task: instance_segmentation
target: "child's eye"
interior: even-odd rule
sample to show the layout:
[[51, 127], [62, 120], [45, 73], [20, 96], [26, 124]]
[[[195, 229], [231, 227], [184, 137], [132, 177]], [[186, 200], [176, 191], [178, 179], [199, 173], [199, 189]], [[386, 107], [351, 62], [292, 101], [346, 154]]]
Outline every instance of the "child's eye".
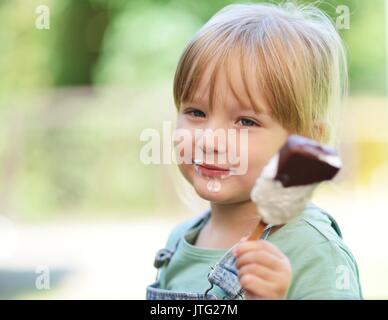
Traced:
[[242, 118], [238, 121], [241, 125], [250, 127], [255, 126], [259, 126], [261, 125], [257, 122], [251, 119], [247, 118]]
[[186, 111], [183, 113], [191, 115], [195, 117], [206, 117], [205, 113], [200, 110], [196, 109], [190, 109]]

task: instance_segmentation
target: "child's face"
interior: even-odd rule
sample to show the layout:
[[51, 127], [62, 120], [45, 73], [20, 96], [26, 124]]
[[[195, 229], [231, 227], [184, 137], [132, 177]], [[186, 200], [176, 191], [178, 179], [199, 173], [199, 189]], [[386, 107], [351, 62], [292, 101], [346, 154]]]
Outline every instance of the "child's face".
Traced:
[[[250, 197], [250, 192], [263, 167], [278, 150], [285, 141], [289, 132], [270, 116], [268, 107], [263, 114], [256, 113], [254, 109], [250, 107], [243, 107], [236, 98], [227, 84], [226, 76], [221, 69], [217, 82], [217, 93], [212, 112], [209, 107], [207, 82], [209, 78], [208, 69], [202, 78], [194, 101], [183, 103], [178, 114], [177, 129], [185, 129], [191, 131], [191, 137], [185, 141], [193, 150], [197, 149], [202, 154], [205, 164], [214, 165], [226, 169], [237, 166], [233, 161], [220, 162], [221, 156], [227, 154], [233, 142], [237, 147], [237, 156], [248, 165], [244, 175], [231, 175], [224, 179], [218, 179], [221, 183], [221, 188], [219, 192], [212, 192], [208, 190], [207, 185], [211, 176], [217, 176], [217, 172], [199, 168], [193, 163], [184, 163], [179, 165], [179, 169], [194, 188], [200, 197], [213, 202], [223, 204], [229, 204], [247, 201]], [[236, 139], [227, 139], [225, 144], [219, 139], [214, 139], [206, 135], [204, 140], [196, 138], [194, 133], [196, 129], [224, 130], [227, 138], [228, 129], [236, 130]], [[236, 67], [231, 66], [231, 72], [234, 76], [233, 80], [235, 88], [241, 99], [249, 106], [249, 99], [245, 92], [240, 72]], [[247, 143], [243, 145], [238, 141], [243, 129], [247, 129]], [[192, 162], [195, 156], [193, 151]], [[206, 160], [212, 157], [213, 161]]]

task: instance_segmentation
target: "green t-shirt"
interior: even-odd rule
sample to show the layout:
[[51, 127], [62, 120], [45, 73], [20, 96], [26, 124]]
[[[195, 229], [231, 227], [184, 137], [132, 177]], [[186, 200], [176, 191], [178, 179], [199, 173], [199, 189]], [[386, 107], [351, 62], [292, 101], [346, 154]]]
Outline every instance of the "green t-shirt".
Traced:
[[[268, 236], [267, 240], [275, 245], [289, 258], [292, 268], [292, 281], [287, 294], [287, 299], [362, 299], [362, 295], [357, 264], [352, 254], [339, 235], [340, 231], [336, 223], [319, 208], [311, 203], [300, 215]], [[208, 249], [195, 246], [193, 244], [201, 228], [201, 225], [188, 231], [192, 223], [192, 218], [174, 228], [169, 237], [166, 247], [173, 249], [178, 239], [181, 239], [176, 251], [168, 265], [162, 268], [160, 274], [160, 287], [167, 290], [203, 293], [210, 287], [207, 276], [213, 266], [225, 253], [227, 249]], [[223, 297], [223, 291], [215, 285], [209, 293]]]

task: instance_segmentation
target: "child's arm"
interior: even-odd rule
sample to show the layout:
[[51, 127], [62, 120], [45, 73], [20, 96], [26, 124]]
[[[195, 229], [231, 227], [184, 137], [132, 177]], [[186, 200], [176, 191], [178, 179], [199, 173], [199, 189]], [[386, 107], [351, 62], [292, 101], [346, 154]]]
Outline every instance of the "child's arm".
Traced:
[[[235, 246], [238, 248], [236, 265], [239, 272], [241, 285], [250, 293], [247, 298], [260, 298], [287, 297], [287, 299], [363, 299], [357, 263], [353, 255], [349, 249], [343, 242], [338, 231], [332, 227], [332, 221], [322, 213], [320, 208], [312, 206], [303, 214], [301, 218], [281, 228], [275, 233], [270, 242], [262, 240], [258, 241], [241, 241], [241, 247]], [[288, 274], [287, 265], [287, 260], [271, 258], [276, 262], [270, 266], [270, 272], [266, 274], [275, 276], [269, 280], [261, 281], [266, 286], [275, 290], [265, 292], [258, 295], [251, 294], [251, 286], [259, 286], [261, 280], [257, 280], [265, 269], [261, 265], [263, 260], [260, 256], [269, 256], [277, 254], [281, 257], [286, 256], [291, 265], [292, 273], [292, 280], [288, 278], [289, 286], [287, 292], [282, 295]], [[248, 252], [253, 252], [246, 258], [242, 259], [243, 254], [247, 255]], [[252, 274], [245, 277], [245, 280], [241, 280], [243, 274]], [[276, 237], [276, 233], [281, 233], [283, 229], [283, 235]], [[254, 288], [257, 292], [264, 289]], [[251, 265], [248, 269], [243, 265]], [[275, 272], [274, 266], [278, 265]], [[256, 243], [262, 243], [261, 247]], [[245, 281], [251, 283], [246, 285]], [[256, 258], [251, 257], [256, 255]]]

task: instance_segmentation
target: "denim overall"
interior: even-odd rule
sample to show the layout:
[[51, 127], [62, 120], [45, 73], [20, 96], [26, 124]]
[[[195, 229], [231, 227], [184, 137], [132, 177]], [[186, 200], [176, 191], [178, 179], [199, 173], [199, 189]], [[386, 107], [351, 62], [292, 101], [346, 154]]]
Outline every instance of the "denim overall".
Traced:
[[[224, 299], [237, 300], [244, 299], [244, 290], [241, 286], [239, 281], [235, 264], [236, 259], [232, 253], [232, 248], [229, 249], [213, 267], [211, 267], [211, 271], [208, 275], [209, 288], [202, 293], [179, 292], [162, 289], [160, 287], [160, 282], [158, 279], [160, 268], [168, 264], [178, 247], [182, 236], [180, 236], [172, 250], [165, 248], [158, 251], [155, 258], [154, 265], [158, 270], [158, 273], [155, 282], [147, 287], [146, 298], [148, 300], [211, 300]], [[194, 220], [191, 226], [184, 232], [187, 232], [199, 226], [202, 227], [210, 217], [210, 211], [208, 211], [195, 220]], [[222, 297], [217, 296], [209, 293], [215, 284], [217, 286], [225, 293]], [[267, 239], [271, 229], [272, 225], [267, 225], [260, 239]]]

